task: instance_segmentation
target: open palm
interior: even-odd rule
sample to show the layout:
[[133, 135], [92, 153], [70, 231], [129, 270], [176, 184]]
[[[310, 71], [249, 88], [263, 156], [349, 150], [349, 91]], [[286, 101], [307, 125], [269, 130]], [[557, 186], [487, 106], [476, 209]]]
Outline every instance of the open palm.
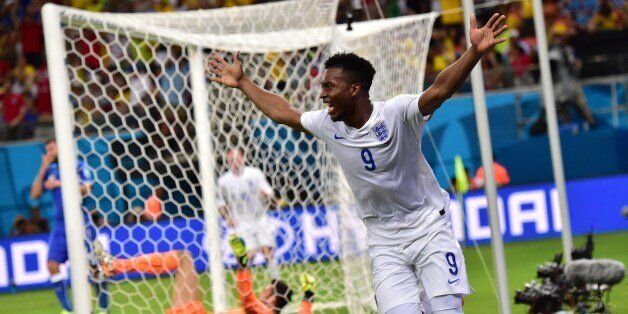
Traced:
[[234, 53], [234, 60], [231, 64], [226, 61], [223, 57], [216, 53], [211, 56], [210, 63], [210, 72], [216, 75], [215, 77], [211, 77], [210, 80], [223, 84], [230, 87], [239, 87], [239, 83], [243, 76], [243, 70], [242, 65], [239, 59], [239, 52]]
[[505, 15], [501, 15], [496, 12], [482, 28], [477, 28], [477, 24], [475, 15], [470, 15], [470, 31], [469, 33], [471, 45], [476, 48], [481, 54], [492, 48], [492, 47], [505, 41], [505, 38], [496, 39], [507, 27], [507, 25], [499, 26], [505, 18]]

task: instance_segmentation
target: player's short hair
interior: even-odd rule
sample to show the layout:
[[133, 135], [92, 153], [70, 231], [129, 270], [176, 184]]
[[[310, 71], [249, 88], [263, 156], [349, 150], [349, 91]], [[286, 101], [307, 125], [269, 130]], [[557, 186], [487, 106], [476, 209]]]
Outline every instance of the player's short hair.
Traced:
[[273, 289], [273, 291], [276, 297], [275, 303], [275, 307], [280, 310], [288, 304], [291, 300], [293, 292], [285, 282], [281, 280], [273, 279], [271, 282]]
[[371, 86], [376, 71], [371, 63], [367, 60], [351, 52], [347, 53], [341, 52], [333, 55], [326, 60], [324, 65], [326, 69], [334, 68], [338, 68], [342, 69], [349, 79], [354, 83], [359, 83], [364, 91], [368, 92]]
[[48, 138], [44, 141], [44, 145], [45, 143], [46, 145], [52, 142], [56, 142], [56, 139], [53, 137], [49, 138]]

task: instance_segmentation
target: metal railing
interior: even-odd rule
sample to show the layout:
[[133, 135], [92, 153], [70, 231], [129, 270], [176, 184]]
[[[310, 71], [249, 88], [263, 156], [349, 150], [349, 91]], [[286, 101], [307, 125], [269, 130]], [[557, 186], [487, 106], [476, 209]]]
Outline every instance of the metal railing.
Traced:
[[[615, 128], [619, 128], [620, 118], [621, 113], [628, 113], [628, 73], [620, 75], [597, 77], [579, 80], [583, 87], [594, 85], [606, 85], [610, 86], [610, 105], [602, 107], [596, 106], [590, 110], [594, 114], [606, 114], [611, 113], [611, 125]], [[539, 84], [524, 86], [507, 88], [489, 91], [489, 95], [509, 95], [514, 94], [515, 99], [513, 104], [518, 131], [518, 137], [523, 138], [525, 134], [525, 127], [538, 118], [524, 115], [523, 102], [523, 95], [542, 92]], [[456, 94], [455, 98], [464, 98], [473, 96], [470, 92], [465, 92]], [[619, 98], [619, 87], [623, 85], [623, 97]], [[539, 112], [543, 105], [539, 102]]]
[[[610, 106], [602, 107], [597, 106], [590, 111], [594, 114], [606, 114], [611, 113], [612, 119], [611, 125], [615, 128], [619, 128], [619, 122], [620, 112], [628, 112], [628, 98], [627, 94], [628, 78], [628, 74], [611, 76], [584, 79], [579, 81], [583, 87], [594, 85], [610, 85], [610, 98], [611, 102]], [[526, 117], [523, 113], [523, 105], [522, 98], [523, 94], [534, 92], [540, 92], [540, 84], [523, 88], [515, 88], [507, 90], [502, 90], [497, 93], [515, 93], [515, 99], [514, 106], [519, 138], [522, 138], [525, 131], [525, 127], [530, 123], [536, 119], [536, 117]], [[619, 98], [619, 84], [623, 85], [624, 94], [621, 100]], [[540, 108], [543, 106], [541, 102]]]

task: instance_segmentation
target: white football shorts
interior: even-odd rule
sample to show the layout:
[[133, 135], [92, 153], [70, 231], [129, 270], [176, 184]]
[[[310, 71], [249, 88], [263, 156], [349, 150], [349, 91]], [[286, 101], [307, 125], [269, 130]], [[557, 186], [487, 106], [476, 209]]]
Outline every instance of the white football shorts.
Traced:
[[247, 249], [247, 251], [251, 251], [260, 249], [263, 247], [276, 247], [275, 230], [274, 226], [270, 226], [267, 224], [261, 224], [257, 226], [252, 225], [237, 227], [237, 234], [244, 239]]
[[368, 247], [372, 262], [377, 307], [379, 313], [384, 313], [397, 306], [402, 304], [426, 302], [437, 296], [458, 294], [463, 295], [471, 294], [472, 290], [468, 282], [464, 257], [459, 244], [454, 235], [451, 225], [448, 221], [445, 225], [430, 232], [417, 240], [397, 245], [377, 245]]

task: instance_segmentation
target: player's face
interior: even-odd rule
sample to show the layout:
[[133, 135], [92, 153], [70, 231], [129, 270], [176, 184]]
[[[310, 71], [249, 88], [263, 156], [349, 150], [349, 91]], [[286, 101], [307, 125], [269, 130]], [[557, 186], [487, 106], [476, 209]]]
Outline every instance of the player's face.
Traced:
[[328, 113], [333, 121], [343, 121], [352, 114], [355, 106], [355, 98], [359, 93], [359, 84], [350, 84], [342, 69], [338, 68], [331, 68], [326, 70], [323, 79], [320, 97], [324, 104], [328, 106]]
[[53, 155], [55, 158], [56, 160], [57, 152], [57, 146], [55, 141], [51, 141], [47, 143], [45, 147], [46, 153], [49, 154]]
[[229, 165], [231, 170], [236, 173], [240, 173], [239, 172], [243, 166], [244, 160], [242, 153], [238, 150], [230, 150], [227, 156], [227, 162]]

